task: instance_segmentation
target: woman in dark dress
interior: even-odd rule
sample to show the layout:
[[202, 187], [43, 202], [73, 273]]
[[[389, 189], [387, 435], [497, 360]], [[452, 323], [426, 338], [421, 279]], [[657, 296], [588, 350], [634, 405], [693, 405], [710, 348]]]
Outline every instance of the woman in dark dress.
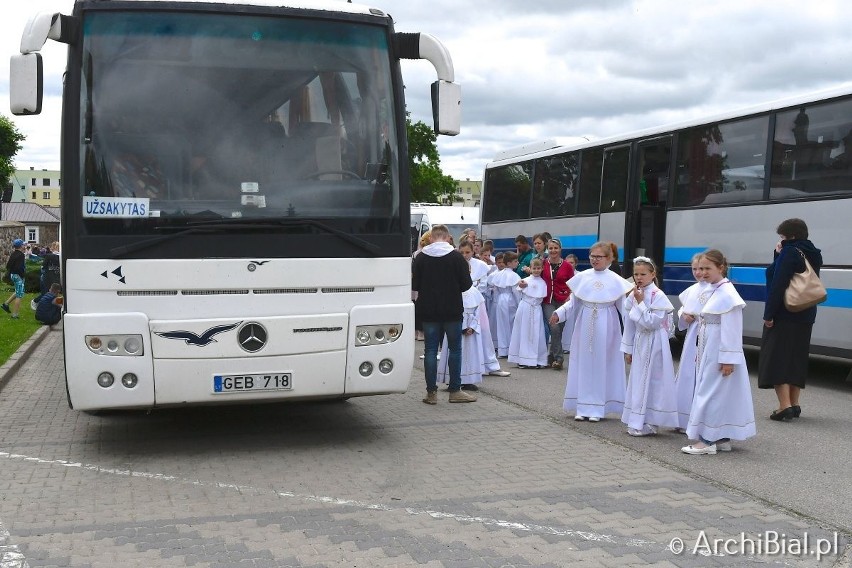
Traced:
[[776, 245], [773, 262], [766, 270], [767, 294], [764, 315], [764, 328], [759, 361], [758, 386], [763, 389], [774, 388], [780, 405], [770, 416], [771, 420], [784, 421], [799, 417], [801, 410], [799, 403], [800, 390], [804, 388], [808, 372], [809, 349], [812, 329], [818, 309], [813, 307], [800, 312], [789, 312], [784, 305], [784, 294], [794, 273], [801, 273], [806, 269], [802, 254], [806, 257], [812, 268], [818, 274], [823, 262], [821, 253], [808, 238], [808, 227], [802, 219], [792, 218], [781, 222], [776, 231], [782, 240]]

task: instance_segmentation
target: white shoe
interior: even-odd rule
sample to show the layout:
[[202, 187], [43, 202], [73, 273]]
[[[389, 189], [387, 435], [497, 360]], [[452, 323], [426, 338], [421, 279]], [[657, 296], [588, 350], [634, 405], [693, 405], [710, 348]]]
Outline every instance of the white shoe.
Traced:
[[728, 452], [732, 451], [732, 445], [730, 441], [725, 441], [727, 442], [719, 442], [715, 443], [717, 451]]
[[600, 421], [600, 417], [590, 417], [589, 416], [588, 421], [593, 422], [598, 422]]
[[657, 433], [656, 428], [650, 425], [646, 424], [640, 429], [628, 428], [627, 433], [632, 436], [638, 437], [655, 435]]
[[579, 415], [575, 415], [574, 420], [577, 421], [583, 421], [587, 419], [587, 418], [583, 416], [578, 414]]
[[498, 370], [496, 371], [492, 371], [487, 374], [490, 376], [492, 376], [507, 377], [511, 375], [511, 373], [507, 371]]
[[38, 306], [34, 299], [32, 299], [30, 303], [30, 306], [33, 311], [36, 311]]
[[694, 455], [715, 455], [717, 452], [717, 448], [715, 444], [702, 447], [696, 447], [692, 445], [685, 446], [681, 448], [682, 452], [687, 454]]

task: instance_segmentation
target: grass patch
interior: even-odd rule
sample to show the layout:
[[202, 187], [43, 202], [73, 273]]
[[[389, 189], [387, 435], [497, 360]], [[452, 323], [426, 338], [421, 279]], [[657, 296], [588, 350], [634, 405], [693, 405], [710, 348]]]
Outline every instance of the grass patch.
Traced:
[[[33, 294], [26, 294], [21, 301], [19, 319], [14, 319], [4, 311], [0, 311], [0, 365], [4, 364], [18, 349], [24, 343], [43, 325], [36, 321], [29, 302], [37, 296]], [[4, 301], [14, 292], [10, 286], [0, 286], [0, 302]]]

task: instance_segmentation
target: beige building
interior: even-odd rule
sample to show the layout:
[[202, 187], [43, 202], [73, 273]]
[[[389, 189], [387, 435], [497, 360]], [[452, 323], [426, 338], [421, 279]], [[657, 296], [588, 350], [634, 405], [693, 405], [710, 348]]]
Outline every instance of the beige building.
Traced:
[[61, 173], [55, 170], [39, 169], [32, 167], [24, 170], [16, 170], [10, 178], [10, 184], [6, 189], [12, 189], [10, 202], [18, 202], [35, 203], [47, 207], [61, 207]]
[[454, 180], [456, 184], [456, 191], [455, 195], [443, 195], [439, 198], [443, 204], [471, 207], [478, 207], [480, 204], [482, 181], [468, 179], [464, 180]]

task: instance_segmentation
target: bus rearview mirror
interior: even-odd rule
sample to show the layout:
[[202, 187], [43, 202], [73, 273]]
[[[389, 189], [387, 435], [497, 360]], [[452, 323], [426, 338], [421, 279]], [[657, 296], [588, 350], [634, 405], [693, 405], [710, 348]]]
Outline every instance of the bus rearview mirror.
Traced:
[[11, 112], [15, 115], [31, 115], [40, 114], [42, 106], [43, 92], [43, 66], [41, 54], [37, 53], [27, 53], [10, 56], [10, 102]]
[[459, 85], [446, 81], [440, 80], [433, 83], [431, 87], [432, 102], [434, 126], [434, 131], [439, 134], [455, 136], [460, 133], [461, 115], [461, 89]]

